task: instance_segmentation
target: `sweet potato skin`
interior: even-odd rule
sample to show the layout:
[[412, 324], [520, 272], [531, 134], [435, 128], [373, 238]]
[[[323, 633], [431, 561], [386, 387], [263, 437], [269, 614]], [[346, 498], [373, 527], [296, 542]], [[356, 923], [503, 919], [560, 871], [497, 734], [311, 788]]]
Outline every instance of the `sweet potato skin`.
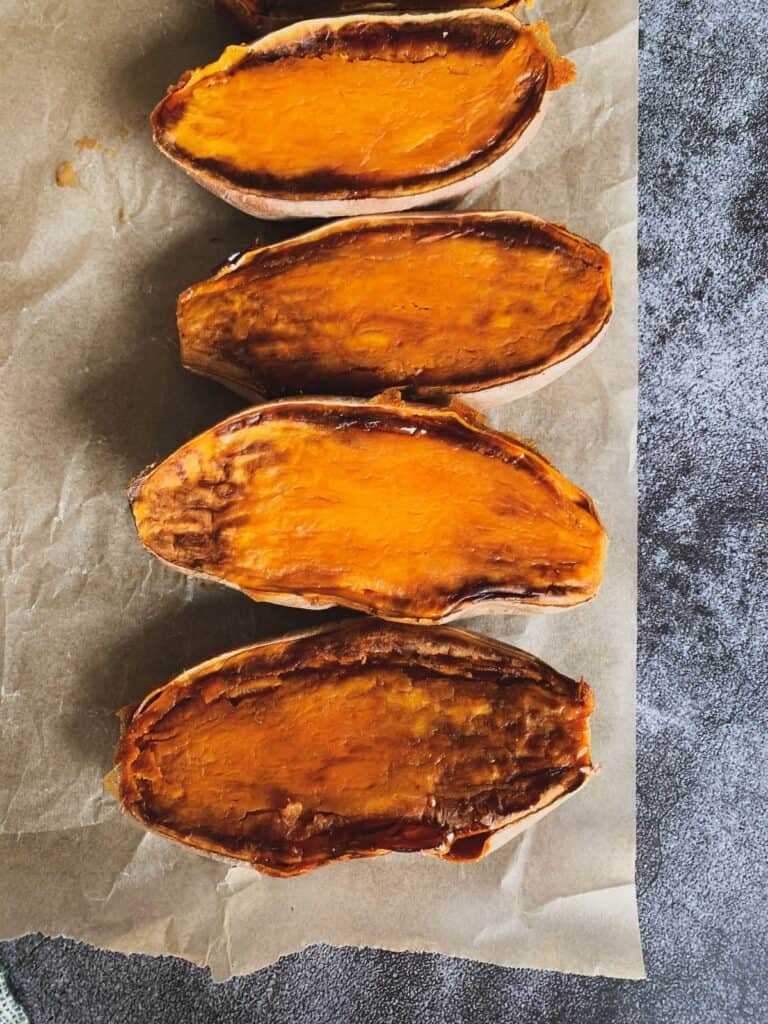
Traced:
[[549, 382], [590, 350], [613, 311], [609, 256], [602, 249], [564, 229], [527, 214], [511, 212], [389, 215], [340, 221], [279, 244], [240, 254], [211, 278], [190, 287], [178, 298], [177, 315], [183, 365], [255, 399], [303, 394], [371, 396], [397, 386], [416, 399], [455, 394], [486, 407]]
[[570, 607], [594, 597], [601, 580], [607, 540], [592, 500], [522, 441], [489, 429], [475, 413], [454, 402], [449, 408], [404, 402], [397, 393], [365, 402], [349, 399], [300, 399], [268, 403], [236, 415], [189, 442], [161, 464], [144, 472], [130, 487], [129, 496], [140, 540], [153, 554], [182, 571], [227, 583], [256, 599], [314, 609], [338, 604], [396, 621], [440, 622], [483, 611], [546, 611]]
[[[397, 211], [455, 199], [498, 175], [533, 136], [545, 108], [546, 92], [572, 78], [571, 65], [556, 56], [544, 27], [526, 27], [502, 11], [473, 10], [433, 15], [392, 17], [364, 15], [302, 22], [277, 31], [247, 46], [231, 47], [213, 64], [185, 75], [151, 114], [155, 141], [160, 149], [198, 182], [238, 208], [261, 218], [328, 217]], [[359, 96], [358, 105], [338, 107], [341, 97]]]
[[338, 860], [396, 851], [429, 853], [448, 860], [477, 861], [504, 837], [520, 831], [581, 787], [593, 771], [589, 746], [589, 717], [594, 705], [589, 685], [566, 678], [527, 653], [467, 632], [358, 620], [244, 648], [208, 661], [153, 692], [129, 714], [115, 761], [119, 798], [126, 810], [149, 828], [210, 855], [244, 861], [266, 873], [286, 878]]
[[380, 3], [375, 0], [326, 0], [325, 4], [297, 2], [289, 0], [213, 0], [214, 7], [231, 17], [241, 28], [255, 36], [308, 18], [336, 17], [354, 14], [417, 14], [466, 9], [485, 8], [513, 12], [522, 5], [523, 0], [484, 0], [457, 0], [448, 3], [437, 0], [417, 0], [402, 2]]

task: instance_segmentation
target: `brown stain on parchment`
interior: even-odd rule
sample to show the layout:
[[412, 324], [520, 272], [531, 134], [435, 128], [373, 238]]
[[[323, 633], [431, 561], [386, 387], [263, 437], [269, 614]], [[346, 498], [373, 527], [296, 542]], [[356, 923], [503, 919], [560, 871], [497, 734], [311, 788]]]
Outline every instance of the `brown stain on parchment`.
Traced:
[[[56, 166], [54, 178], [57, 186], [63, 188], [75, 188], [79, 183], [77, 173], [71, 161], [65, 159]], [[110, 147], [103, 147], [98, 138], [88, 135], [84, 135], [74, 140], [74, 146], [80, 152], [88, 150], [96, 152], [103, 151], [106, 156], [113, 158], [118, 157], [118, 149]], [[121, 138], [126, 138], [130, 133], [127, 129], [121, 128], [118, 133]], [[125, 218], [121, 210], [118, 219], [122, 222]]]

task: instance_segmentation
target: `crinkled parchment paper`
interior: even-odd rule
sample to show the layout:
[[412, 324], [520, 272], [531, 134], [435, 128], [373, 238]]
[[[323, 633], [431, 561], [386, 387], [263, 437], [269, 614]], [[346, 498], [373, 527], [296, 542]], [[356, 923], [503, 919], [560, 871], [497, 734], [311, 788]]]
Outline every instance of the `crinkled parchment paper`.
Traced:
[[184, 372], [178, 362], [173, 306], [178, 292], [245, 244], [286, 236], [299, 227], [266, 226], [235, 212], [200, 189], [152, 148], [147, 120], [149, 109], [183, 70], [211, 60], [236, 33], [201, 0], [101, 4], [91, 0], [6, 0], [0, 9], [4, 141], [0, 390], [4, 653], [0, 716], [0, 938], [38, 929], [125, 951], [176, 954], [210, 965], [217, 979], [254, 969], [314, 941], [436, 951], [504, 964], [631, 977], [643, 976], [634, 890], [634, 753], [636, 328], [635, 221], [636, 0], [545, 0], [535, 14], [550, 19], [556, 41], [578, 63], [579, 81], [554, 97], [541, 132], [502, 182], [471, 198], [471, 207], [522, 209], [567, 225], [608, 248], [615, 262], [616, 314], [597, 353], [547, 389], [493, 415], [494, 423], [532, 438], [557, 466], [595, 497], [612, 540], [606, 582], [594, 603], [558, 616], [482, 618], [467, 625], [521, 645], [570, 675], [583, 674], [595, 688], [594, 751], [604, 770], [585, 790], [533, 829], [478, 865], [455, 865], [412, 854], [341, 863], [287, 882], [212, 862], [145, 833], [101, 788], [118, 734], [114, 711], [179, 671], [228, 648], [333, 617], [255, 604], [226, 588], [192, 582], [153, 559], [137, 544], [123, 489], [135, 473], [240, 405], [225, 389]]

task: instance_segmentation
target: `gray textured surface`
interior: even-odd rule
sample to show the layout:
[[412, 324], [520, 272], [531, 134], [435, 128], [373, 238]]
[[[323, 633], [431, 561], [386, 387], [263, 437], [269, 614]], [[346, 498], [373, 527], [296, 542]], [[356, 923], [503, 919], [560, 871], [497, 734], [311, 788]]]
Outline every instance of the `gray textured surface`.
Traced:
[[106, 954], [64, 941], [29, 937], [0, 945], [0, 955], [33, 1023], [192, 1024], [281, 1021], [318, 1022], [560, 1022], [756, 1022], [768, 1019], [765, 973], [766, 888], [765, 777], [766, 588], [768, 388], [765, 342], [768, 182], [768, 81], [765, 70], [765, 0], [656, 0], [643, 6], [641, 130], [641, 609], [639, 693], [639, 880], [641, 917], [649, 981], [636, 983], [504, 970], [434, 956], [313, 948], [244, 979], [214, 986], [205, 972], [181, 962]]

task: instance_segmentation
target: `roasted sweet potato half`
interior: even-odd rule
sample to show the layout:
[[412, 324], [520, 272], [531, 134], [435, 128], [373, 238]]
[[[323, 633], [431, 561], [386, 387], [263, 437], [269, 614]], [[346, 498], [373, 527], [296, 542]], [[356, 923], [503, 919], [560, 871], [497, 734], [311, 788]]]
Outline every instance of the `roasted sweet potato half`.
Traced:
[[244, 211], [267, 218], [339, 216], [394, 211], [454, 198], [496, 175], [529, 138], [548, 91], [568, 80], [572, 66], [556, 56], [545, 26], [524, 26], [504, 12], [474, 10], [447, 14], [398, 17], [360, 16], [304, 22], [284, 28], [248, 45], [228, 47], [217, 62], [185, 75], [151, 114], [155, 140], [160, 149], [204, 186]]
[[497, 842], [528, 826], [583, 784], [591, 773], [589, 719], [594, 704], [589, 686], [563, 676], [529, 654], [468, 632], [359, 621], [241, 649], [208, 661], [153, 692], [131, 713], [116, 756], [116, 773], [109, 782], [128, 811], [150, 829], [207, 853], [243, 861], [271, 875], [294, 876], [335, 860], [399, 851], [431, 853], [449, 860], [477, 861]]
[[394, 620], [436, 622], [482, 611], [531, 611], [570, 607], [594, 596], [602, 577], [606, 537], [591, 500], [525, 443], [489, 428], [466, 408], [410, 404], [385, 394], [370, 402], [350, 399], [309, 399], [274, 402], [238, 413], [183, 446], [160, 465], [148, 469], [130, 486], [129, 495], [140, 540], [151, 552], [181, 571], [229, 583], [255, 599], [302, 607], [342, 605]]
[[523, 395], [553, 380], [590, 351], [612, 311], [610, 259], [602, 249], [557, 226], [522, 213], [425, 213], [358, 218], [337, 222], [292, 240], [242, 254], [210, 279], [188, 288], [178, 299], [178, 317], [182, 362], [190, 369], [218, 380], [251, 397], [309, 394], [371, 396], [391, 387], [404, 387], [414, 398], [458, 393], [473, 404], [486, 406]]
[[448, 0], [318, 0], [217, 0], [213, 0], [214, 7], [230, 15], [245, 31], [257, 34], [299, 21], [314, 18], [343, 16], [353, 14], [417, 14], [478, 8], [501, 9], [511, 11], [520, 6], [522, 0]]

